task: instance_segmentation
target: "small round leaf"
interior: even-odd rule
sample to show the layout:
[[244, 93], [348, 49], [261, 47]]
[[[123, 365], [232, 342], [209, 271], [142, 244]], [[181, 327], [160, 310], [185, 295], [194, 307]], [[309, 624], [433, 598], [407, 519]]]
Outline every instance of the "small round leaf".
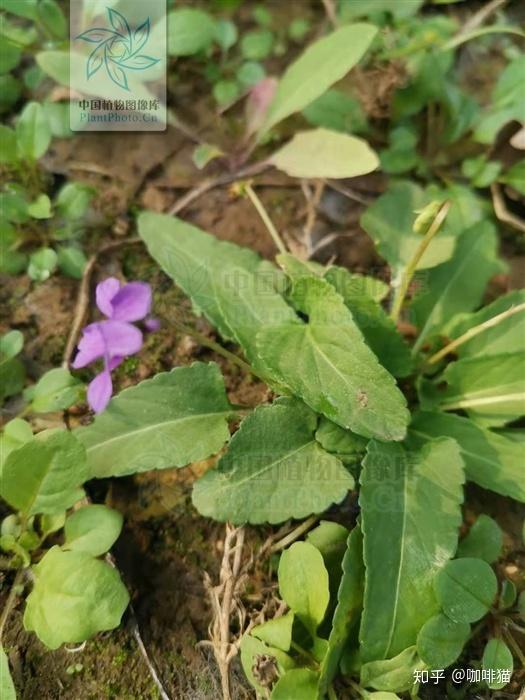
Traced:
[[437, 598], [444, 612], [454, 622], [475, 622], [486, 614], [492, 605], [497, 592], [497, 578], [490, 565], [481, 559], [469, 558], [450, 560], [437, 575], [434, 585]]
[[452, 664], [459, 656], [470, 634], [470, 625], [466, 623], [460, 623], [454, 622], [441, 613], [427, 620], [420, 631], [417, 638], [417, 650], [423, 661], [431, 668], [445, 668]]

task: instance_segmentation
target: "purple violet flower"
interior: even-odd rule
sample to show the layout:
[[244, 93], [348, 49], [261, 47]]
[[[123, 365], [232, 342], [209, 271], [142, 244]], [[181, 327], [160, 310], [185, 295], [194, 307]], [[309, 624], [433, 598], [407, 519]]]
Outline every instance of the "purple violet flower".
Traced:
[[82, 368], [102, 357], [105, 367], [89, 384], [87, 394], [88, 403], [95, 413], [100, 413], [106, 408], [113, 391], [111, 373], [125, 358], [138, 352], [143, 345], [143, 333], [131, 323], [144, 320], [147, 331], [158, 330], [160, 324], [157, 319], [147, 318], [151, 308], [152, 296], [150, 285], [142, 282], [131, 282], [123, 285], [115, 278], [108, 278], [96, 286], [96, 304], [100, 311], [106, 316], [107, 320], [91, 323], [82, 330], [83, 334], [78, 346], [78, 352], [71, 366], [76, 369]]

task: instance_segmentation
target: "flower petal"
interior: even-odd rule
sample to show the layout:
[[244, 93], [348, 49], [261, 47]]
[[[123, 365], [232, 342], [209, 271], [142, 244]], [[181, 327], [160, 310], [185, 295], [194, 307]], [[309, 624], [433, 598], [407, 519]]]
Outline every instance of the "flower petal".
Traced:
[[109, 370], [105, 369], [94, 378], [88, 386], [87, 395], [87, 400], [89, 405], [95, 413], [100, 413], [105, 409], [111, 398], [112, 388], [113, 390], [111, 376]]
[[100, 323], [94, 323], [85, 327], [82, 332], [83, 334], [78, 346], [78, 352], [72, 364], [73, 368], [78, 369], [84, 367], [94, 361], [104, 356], [106, 349], [106, 344], [100, 328]]
[[123, 357], [134, 354], [139, 351], [142, 346], [143, 340], [142, 332], [137, 328], [129, 323], [123, 321], [111, 320], [99, 322], [98, 326], [102, 335], [104, 343], [106, 356], [108, 360], [118, 357]]
[[112, 318], [113, 314], [113, 307], [112, 300], [119, 291], [121, 287], [119, 280], [113, 277], [110, 277], [98, 284], [96, 288], [96, 302], [97, 306], [102, 313], [109, 318]]
[[111, 317], [112, 319], [122, 321], [137, 321], [141, 320], [148, 315], [151, 306], [152, 296], [150, 285], [142, 282], [131, 282], [123, 286], [115, 295], [111, 301], [113, 311]]

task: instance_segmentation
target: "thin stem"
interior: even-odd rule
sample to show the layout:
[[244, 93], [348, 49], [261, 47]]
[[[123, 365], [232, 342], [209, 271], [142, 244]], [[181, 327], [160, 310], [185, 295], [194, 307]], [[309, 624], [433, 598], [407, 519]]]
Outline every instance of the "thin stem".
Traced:
[[303, 534], [309, 530], [319, 519], [319, 516], [311, 516], [303, 522], [271, 547], [270, 552], [274, 553], [284, 548], [296, 540]]
[[363, 690], [358, 684], [351, 679], [346, 679], [349, 684], [359, 695], [361, 697], [364, 695]]
[[236, 365], [244, 371], [258, 377], [261, 381], [265, 381], [264, 377], [255, 371], [253, 367], [236, 355], [228, 350], [218, 343], [208, 338], [193, 328], [186, 326], [180, 322], [175, 320], [173, 323], [180, 331], [195, 338], [202, 345], [207, 347], [231, 362]]
[[279, 251], [284, 254], [287, 252], [283, 242], [261, 201], [249, 183], [244, 183], [244, 189], [250, 200], [254, 206], [266, 227]]
[[332, 685], [331, 684], [328, 688], [328, 696], [329, 700], [338, 700], [337, 695]]
[[503, 633], [510, 646], [511, 646], [513, 651], [520, 661], [522, 668], [525, 668], [525, 657], [516, 641], [512, 635], [508, 630], [504, 629]]
[[402, 275], [399, 285], [396, 290], [390, 316], [396, 323], [399, 318], [410, 283], [420, 261], [434, 237], [439, 231], [447, 215], [450, 208], [450, 202], [446, 200], [440, 208], [436, 216], [425, 235], [422, 239], [413, 256], [406, 267]]
[[474, 337], [487, 330], [494, 327], [506, 319], [521, 311], [525, 311], [525, 301], [524, 303], [514, 306], [482, 323], [471, 328], [430, 357], [427, 361], [428, 366], [438, 362], [447, 355], [453, 352], [459, 347]]
[[1, 645], [4, 629], [9, 616], [14, 606], [17, 596], [17, 589], [21, 582], [23, 575], [23, 570], [19, 569], [17, 572], [9, 593], [4, 608], [0, 617], [0, 643]]

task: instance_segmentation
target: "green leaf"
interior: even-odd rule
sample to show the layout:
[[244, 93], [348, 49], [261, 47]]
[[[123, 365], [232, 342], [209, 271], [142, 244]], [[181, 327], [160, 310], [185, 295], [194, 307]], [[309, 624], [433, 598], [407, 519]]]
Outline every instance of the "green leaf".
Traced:
[[37, 0], [0, 0], [0, 8], [18, 16], [33, 20], [36, 19], [37, 7]]
[[41, 105], [35, 102], [28, 102], [24, 108], [16, 124], [16, 131], [18, 147], [21, 157], [33, 160], [38, 160], [46, 152], [51, 140], [51, 133], [48, 122]]
[[454, 622], [441, 613], [429, 619], [422, 627], [417, 638], [417, 650], [421, 658], [430, 669], [444, 669], [457, 660], [470, 636], [470, 625], [465, 622]]
[[352, 136], [323, 128], [319, 128], [312, 130], [299, 132], [286, 144], [270, 157], [269, 162], [280, 170], [293, 177], [304, 178], [351, 178], [369, 173], [377, 168], [379, 163], [377, 156], [365, 140]]
[[485, 112], [481, 113], [479, 121], [474, 131], [474, 139], [479, 142], [489, 144], [493, 142], [501, 128], [507, 123], [515, 120], [521, 122], [525, 121], [525, 104], [522, 97], [522, 77], [525, 70], [525, 59], [524, 55], [520, 55], [510, 62], [500, 75], [493, 91], [490, 106]]
[[288, 671], [278, 680], [273, 689], [271, 696], [272, 700], [318, 700], [318, 693], [319, 673], [306, 668], [292, 669]]
[[[52, 102], [49, 101], [42, 103], [43, 109], [51, 130], [52, 136], [58, 138], [71, 138], [74, 134], [70, 127], [69, 110], [69, 104], [66, 102]], [[44, 74], [38, 66], [35, 66], [43, 78]]]
[[[242, 666], [247, 679], [254, 688], [259, 693], [264, 697], [268, 685], [267, 680], [271, 681], [282, 675], [288, 670], [294, 667], [295, 663], [293, 659], [280, 649], [266, 645], [264, 642], [246, 633], [242, 638], [240, 648], [240, 657]], [[265, 681], [264, 686], [259, 681]]]
[[502, 675], [506, 674], [509, 680], [512, 674], [514, 666], [513, 657], [511, 652], [505, 642], [501, 639], [494, 638], [489, 640], [484, 649], [482, 660], [482, 666], [483, 670], [488, 671], [492, 679], [487, 684], [490, 689], [498, 690], [503, 688], [509, 683], [502, 679]]
[[208, 163], [225, 153], [216, 145], [205, 143], [201, 143], [193, 150], [192, 159], [196, 167], [200, 170], [204, 168]]
[[328, 641], [328, 651], [323, 660], [321, 665], [319, 686], [321, 695], [328, 692], [328, 688], [336, 675], [344, 647], [350, 635], [352, 628], [356, 626], [359, 620], [362, 606], [365, 570], [364, 572], [362, 534], [360, 529], [357, 525], [348, 536], [347, 547], [342, 564], [343, 575], [341, 579], [337, 596], [337, 606], [334, 613], [330, 635]]
[[316, 439], [326, 451], [334, 454], [345, 463], [352, 464], [359, 461], [365, 452], [368, 441], [360, 436], [342, 428], [323, 416], [320, 420], [318, 428], [315, 435]]
[[219, 105], [225, 105], [234, 102], [239, 94], [239, 87], [235, 81], [227, 80], [220, 80], [213, 86], [213, 95], [215, 98]]
[[284, 615], [269, 620], [261, 625], [252, 628], [250, 634], [256, 637], [271, 646], [276, 647], [283, 651], [289, 651], [292, 639], [292, 628], [294, 620], [294, 614], [292, 610]]
[[0, 356], [2, 360], [11, 359], [20, 353], [23, 348], [24, 342], [23, 334], [17, 330], [12, 330], [3, 335], [0, 339]]
[[496, 575], [488, 563], [480, 559], [472, 558], [462, 558], [447, 562], [435, 578], [434, 585], [435, 592], [442, 609], [446, 616], [455, 622], [475, 622], [485, 615], [490, 609], [496, 597], [498, 586]]
[[390, 658], [415, 643], [420, 629], [427, 620], [438, 612], [439, 608], [433, 589], [433, 582], [445, 563], [456, 552], [458, 528], [461, 522], [460, 504], [463, 498], [463, 464], [457, 443], [444, 437], [428, 444], [418, 452], [407, 451], [400, 445], [371, 442], [363, 464], [360, 499], [366, 572], [364, 608], [360, 631], [361, 657], [364, 662]]
[[348, 529], [332, 521], [321, 520], [318, 526], [310, 531], [306, 537], [306, 541], [316, 547], [320, 552], [323, 557], [324, 563], [329, 575], [330, 600], [334, 603], [334, 608], [337, 601], [337, 594], [342, 574], [342, 560], [347, 549]]
[[[391, 184], [386, 192], [377, 199], [362, 215], [360, 223], [363, 228], [373, 240], [379, 253], [389, 264], [392, 269], [394, 278], [398, 276], [412, 258], [421, 242], [421, 236], [413, 232], [415, 213], [435, 198], [418, 186], [410, 182], [402, 181]], [[452, 255], [456, 241], [455, 236], [446, 234], [442, 230], [431, 243], [419, 262], [417, 269], [427, 269], [447, 261]]]
[[25, 380], [25, 370], [24, 366], [18, 358], [7, 359], [0, 361], [0, 401], [4, 401], [8, 397], [16, 395], [22, 391]]
[[80, 183], [70, 183], [63, 186], [59, 192], [55, 202], [57, 211], [59, 215], [71, 221], [76, 221], [84, 217], [89, 207], [91, 201], [95, 192], [93, 188]]
[[356, 24], [343, 27], [320, 39], [307, 48], [295, 62], [288, 67], [280, 81], [274, 98], [259, 133], [259, 139], [271, 128], [290, 115], [303, 109], [321, 95], [330, 87], [341, 79], [361, 58], [377, 33], [377, 29], [372, 25], [366, 24]]
[[47, 50], [36, 53], [36, 59], [37, 63], [42, 70], [54, 80], [58, 83], [65, 86], [69, 86], [70, 82], [70, 60], [69, 51], [61, 50]]
[[22, 86], [21, 81], [17, 80], [12, 74], [2, 75], [0, 69], [0, 114], [10, 111], [19, 98], [22, 91]]
[[81, 381], [72, 376], [67, 369], [59, 368], [55, 368], [45, 373], [39, 380], [35, 386], [31, 388], [30, 396], [33, 410], [38, 413], [44, 413], [63, 410], [67, 409], [79, 400], [83, 392], [84, 385]]
[[225, 339], [236, 340], [243, 348], [253, 366], [265, 373], [257, 356], [255, 338], [257, 331], [263, 327], [296, 320], [296, 316], [275, 289], [281, 273], [251, 250], [218, 240], [214, 237], [174, 217], [146, 212], [140, 215], [138, 221], [139, 232], [152, 256], [164, 270], [191, 299], [196, 309], [204, 314]]
[[0, 74], [5, 74], [17, 67], [21, 59], [22, 53], [20, 47], [15, 43], [4, 36], [0, 34]]
[[209, 471], [194, 485], [193, 503], [201, 514], [222, 521], [260, 523], [264, 522], [277, 523], [292, 517], [297, 519], [326, 510], [332, 503], [341, 501], [354, 485], [353, 479], [338, 459], [324, 451], [315, 440], [317, 416], [297, 399], [280, 398], [271, 405], [260, 406], [244, 419], [231, 441], [228, 451], [220, 460], [217, 468]]
[[360, 102], [354, 97], [337, 89], [330, 89], [307, 106], [302, 113], [311, 126], [323, 127], [338, 132], [358, 134], [368, 132], [368, 126], [366, 116]]
[[225, 393], [222, 376], [216, 364], [195, 363], [188, 367], [179, 367], [124, 390], [112, 400], [104, 413], [96, 417], [94, 423], [86, 428], [78, 428], [74, 433], [87, 450], [88, 468], [91, 477], [102, 478], [171, 467], [182, 467], [192, 462], [204, 459], [219, 451], [229, 439], [228, 418], [232, 410]]
[[52, 216], [51, 203], [48, 195], [44, 194], [40, 194], [35, 201], [28, 205], [27, 210], [28, 214], [33, 218], [38, 219], [47, 219]]
[[[396, 377], [404, 377], [411, 373], [413, 365], [409, 347], [399, 332], [394, 322], [375, 299], [363, 290], [363, 285], [356, 285], [352, 275], [345, 268], [331, 267], [324, 276], [342, 296], [356, 323], [359, 327], [368, 345], [385, 368]], [[381, 282], [372, 278], [364, 278], [377, 283]], [[367, 287], [376, 286], [371, 283]]]
[[477, 157], [464, 160], [462, 164], [462, 174], [471, 180], [472, 186], [480, 188], [486, 188], [497, 179], [501, 171], [502, 166], [500, 162], [487, 160], [486, 156], [482, 155]]
[[60, 39], [66, 38], [68, 31], [68, 23], [58, 3], [54, 0], [40, 0], [37, 9], [37, 15], [40, 22], [49, 33]]
[[113, 629], [118, 626], [129, 601], [129, 596], [116, 569], [83, 551], [64, 551], [55, 546], [47, 552], [40, 562], [33, 569], [35, 580], [33, 589], [27, 599], [24, 617], [24, 626], [26, 630], [35, 632], [39, 639], [51, 649], [56, 649], [63, 643], [78, 643], [86, 640], [98, 632]]
[[235, 24], [231, 20], [219, 19], [215, 25], [215, 39], [223, 51], [226, 51], [236, 43], [238, 36], [238, 32]]
[[[504, 319], [493, 326], [487, 328], [458, 347], [454, 352], [460, 357], [466, 357], [496, 355], [502, 353], [525, 352], [525, 335], [522, 328], [525, 317], [525, 312], [520, 312], [517, 316], [512, 315]], [[515, 290], [498, 298], [493, 302], [474, 313], [460, 315], [448, 333], [450, 339], [457, 339], [472, 328], [481, 325], [514, 307], [525, 303], [525, 290]]]
[[96, 505], [90, 504], [76, 511], [68, 517], [65, 523], [65, 541], [63, 549], [85, 552], [93, 556], [98, 556], [108, 552], [119, 536], [122, 528], [123, 517], [120, 513], [103, 505]]
[[40, 433], [34, 438], [9, 454], [3, 466], [0, 494], [12, 507], [23, 512], [28, 516], [42, 513], [53, 514], [68, 508], [83, 497], [83, 492], [80, 487], [88, 478], [84, 448], [69, 431], [62, 430], [47, 430]]
[[498, 242], [494, 226], [486, 220], [472, 226], [459, 238], [453, 258], [428, 272], [424, 287], [412, 302], [411, 309], [413, 321], [421, 330], [414, 346], [414, 352], [420, 349], [423, 344], [431, 335], [439, 332], [446, 333], [447, 326], [456, 314], [472, 310], [480, 305], [487, 283], [491, 277], [504, 269], [504, 265], [497, 257]]
[[501, 585], [501, 589], [499, 597], [498, 606], [499, 610], [505, 610], [513, 607], [516, 601], [517, 595], [517, 590], [515, 584], [509, 579], [504, 579]]
[[259, 63], [255, 61], [247, 61], [240, 66], [236, 73], [236, 77], [243, 86], [250, 87], [256, 84], [266, 76], [264, 67]]
[[511, 187], [520, 194], [525, 196], [525, 158], [516, 163], [500, 176], [498, 181]]
[[482, 559], [490, 564], [495, 561], [501, 556], [503, 541], [503, 534], [498, 524], [490, 517], [482, 513], [476, 521], [466, 536], [459, 544], [457, 557], [471, 557]]
[[0, 193], [0, 210], [2, 213], [2, 219], [15, 223], [25, 223], [29, 218], [27, 211], [27, 195], [24, 189], [20, 186], [8, 183], [3, 192]]
[[485, 357], [466, 358], [449, 364], [437, 381], [445, 381], [448, 385], [440, 395], [440, 408], [445, 411], [456, 410], [466, 410], [471, 418], [479, 421], [486, 426], [499, 426], [516, 419], [525, 414], [525, 376], [522, 351]]
[[3, 647], [0, 644], [0, 697], [4, 700], [16, 700], [16, 694], [14, 685], [10, 673], [8, 659]]
[[172, 56], [190, 56], [209, 47], [214, 40], [216, 28], [213, 18], [207, 13], [201, 10], [193, 8], [182, 8], [170, 12], [167, 17], [168, 54]]
[[340, 4], [339, 13], [341, 21], [346, 22], [364, 17], [377, 17], [379, 13], [388, 13], [397, 20], [405, 19], [417, 14], [424, 0], [398, 0], [394, 3], [389, 0], [373, 0], [372, 4], [367, 0], [341, 0]]
[[324, 617], [329, 601], [329, 582], [328, 573], [325, 567], [321, 553], [311, 544], [306, 542], [295, 542], [282, 553], [279, 564], [278, 575], [280, 596], [288, 605], [299, 620], [303, 623], [313, 639], [315, 640], [317, 629]]
[[360, 684], [365, 687], [369, 687], [383, 691], [402, 692], [411, 690], [414, 684], [414, 677], [415, 671], [424, 667], [423, 663], [419, 657], [415, 646], [410, 646], [392, 658], [387, 660], [378, 660], [365, 663], [361, 668]]
[[52, 248], [41, 248], [41, 249], [30, 255], [28, 273], [31, 279], [41, 282], [47, 280], [55, 270], [57, 265], [57, 254]]
[[419, 134], [415, 125], [411, 122], [400, 123], [400, 124], [390, 131], [389, 138], [389, 148], [385, 149], [380, 152], [380, 156], [381, 166], [384, 171], [390, 174], [399, 174], [407, 172], [416, 167], [421, 161], [420, 157], [417, 152], [417, 145], [419, 138]]
[[313, 408], [341, 426], [366, 437], [377, 437], [387, 440], [399, 440], [404, 437], [408, 420], [405, 398], [396, 386], [393, 377], [382, 367], [366, 344], [343, 300], [328, 282], [319, 278], [303, 277], [295, 282], [290, 298], [298, 310], [308, 316], [308, 322], [290, 322], [274, 327], [262, 328], [257, 337], [258, 352], [263, 361], [289, 389]]
[[9, 454], [34, 438], [33, 433], [30, 425], [24, 420], [20, 418], [14, 418], [3, 426], [0, 436], [0, 482], [2, 477], [2, 468]]
[[12, 163], [17, 161], [17, 140], [15, 131], [7, 126], [0, 124], [0, 142], [3, 146], [0, 150], [0, 163]]
[[242, 37], [240, 46], [242, 55], [246, 59], [247, 59], [256, 61], [266, 59], [271, 52], [274, 40], [274, 36], [272, 32], [267, 30], [258, 30], [245, 33]]
[[522, 444], [477, 425], [466, 418], [451, 414], [420, 412], [415, 417], [410, 429], [411, 436], [424, 440], [442, 436], [453, 438], [458, 443], [465, 466], [467, 480], [472, 481], [485, 488], [520, 501], [525, 502], [525, 485], [523, 480], [522, 459]]
[[58, 248], [58, 255], [57, 260], [60, 271], [64, 274], [75, 279], [82, 279], [84, 269], [87, 263], [87, 260], [82, 250], [74, 246], [62, 246]]

